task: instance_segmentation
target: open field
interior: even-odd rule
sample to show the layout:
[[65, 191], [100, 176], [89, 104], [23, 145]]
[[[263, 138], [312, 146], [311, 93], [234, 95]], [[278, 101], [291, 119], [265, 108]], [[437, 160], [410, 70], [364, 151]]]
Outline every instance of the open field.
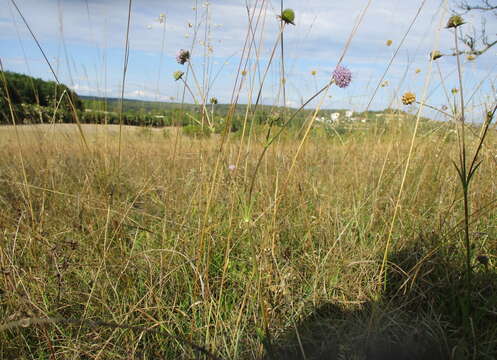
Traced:
[[[377, 133], [374, 128], [342, 137], [324, 137], [316, 128], [294, 162], [300, 139], [290, 134], [270, 146], [257, 175], [251, 200], [248, 196], [255, 166], [262, 150], [263, 136], [253, 138], [250, 144], [233, 135], [219, 153], [220, 138], [196, 139], [173, 135], [164, 137], [159, 130], [145, 135], [125, 129], [120, 168], [116, 131], [88, 126], [89, 151], [82, 145], [74, 126], [19, 127], [19, 143], [12, 128], [0, 127], [0, 194], [2, 318], [11, 321], [11, 329], [0, 333], [0, 358], [75, 359], [162, 359], [202, 357], [193, 344], [204, 347], [222, 359], [291, 358], [351, 358], [386, 359], [387, 353], [397, 359], [462, 359], [477, 346], [480, 360], [497, 357], [496, 241], [497, 139], [493, 128], [480, 156], [483, 161], [471, 189], [471, 227], [474, 265], [472, 300], [476, 310], [470, 334], [464, 332], [460, 302], [464, 289], [463, 211], [460, 187], [452, 161], [457, 158], [457, 143], [448, 125], [422, 135], [416, 140], [395, 220], [394, 213], [412, 133], [412, 125], [398, 122]], [[379, 276], [387, 238], [391, 237], [386, 283]], [[475, 258], [484, 254], [489, 261], [485, 266]]]

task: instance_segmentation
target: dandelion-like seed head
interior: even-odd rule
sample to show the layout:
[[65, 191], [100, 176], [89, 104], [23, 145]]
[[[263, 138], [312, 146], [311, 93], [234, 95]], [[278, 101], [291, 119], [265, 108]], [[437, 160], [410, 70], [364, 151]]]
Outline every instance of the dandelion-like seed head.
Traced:
[[403, 104], [405, 105], [409, 105], [415, 102], [416, 100], [416, 96], [415, 94], [410, 92], [405, 92], [401, 99]]
[[334, 70], [332, 75], [332, 79], [338, 87], [343, 88], [344, 88], [348, 87], [352, 79], [352, 74], [350, 70], [344, 66], [338, 65], [336, 69]]
[[287, 24], [290, 24], [295, 25], [294, 21], [295, 19], [295, 13], [293, 9], [287, 8], [288, 9], [283, 10], [280, 16], [280, 19]]
[[389, 40], [386, 41], [386, 46], [391, 46], [393, 42], [393, 41], [389, 39]]
[[458, 15], [455, 15], [450, 17], [447, 24], [447, 28], [456, 28], [464, 24], [464, 21], [462, 17]]
[[187, 50], [181, 49], [178, 53], [176, 57], [176, 61], [180, 64], [183, 65], [190, 60], [190, 52]]
[[436, 50], [435, 50], [431, 52], [430, 53], [430, 59], [432, 60], [436, 60], [442, 57], [443, 55], [440, 51]]
[[175, 81], [176, 81], [180, 80], [183, 77], [184, 73], [185, 72], [180, 71], [176, 71], [173, 73], [173, 77]]

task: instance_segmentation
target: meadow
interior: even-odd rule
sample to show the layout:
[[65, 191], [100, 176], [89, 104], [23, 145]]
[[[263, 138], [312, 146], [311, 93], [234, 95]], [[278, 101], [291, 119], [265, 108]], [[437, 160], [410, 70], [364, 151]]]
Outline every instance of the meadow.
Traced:
[[[120, 102], [114, 98], [112, 111], [121, 124], [82, 124], [71, 96], [67, 95], [66, 112], [73, 114], [74, 123], [19, 124], [2, 68], [1, 74], [3, 114], [11, 117], [11, 125], [0, 126], [0, 359], [379, 359], [497, 359], [497, 134], [495, 125], [496, 101], [484, 103], [479, 121], [466, 121], [460, 58], [455, 69], [460, 87], [447, 96], [449, 107], [440, 110], [425, 102], [425, 94], [396, 91], [391, 104], [402, 102], [410, 110], [391, 108], [361, 121], [323, 122], [319, 120], [329, 88], [349, 86], [350, 70], [339, 66], [355, 33], [355, 27], [331, 78], [299, 107], [286, 107], [283, 31], [295, 21], [293, 11], [282, 11], [276, 21], [280, 29], [269, 60], [261, 63], [257, 40], [265, 32], [258, 22], [270, 19], [264, 1], [248, 10], [249, 24], [230, 104], [223, 104], [222, 118], [215, 115], [218, 99], [208, 97], [208, 75], [202, 84], [191, 53], [181, 49], [175, 61], [184, 68], [173, 76], [195, 103], [177, 106], [168, 127], [127, 126], [122, 122], [124, 89]], [[270, 70], [280, 77], [274, 108], [267, 104], [264, 116], [257, 113], [265, 77]], [[463, 24], [452, 16], [441, 31], [455, 31]], [[443, 121], [430, 119], [422, 113], [426, 107], [444, 116]], [[236, 109], [241, 91], [249, 92], [249, 105]], [[195, 35], [202, 36], [203, 22], [194, 23]], [[434, 72], [436, 57], [432, 52], [427, 61]], [[43, 111], [58, 111], [61, 99]], [[185, 108], [189, 108], [190, 124], [183, 123]], [[275, 54], [282, 57], [279, 64], [271, 63]], [[247, 71], [255, 56], [254, 72]], [[438, 87], [446, 88], [443, 76]]]

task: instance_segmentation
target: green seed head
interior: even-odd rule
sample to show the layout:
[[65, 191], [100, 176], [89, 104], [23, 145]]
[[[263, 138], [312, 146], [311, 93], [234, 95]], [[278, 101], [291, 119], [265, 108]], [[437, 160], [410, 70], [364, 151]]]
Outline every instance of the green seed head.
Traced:
[[447, 24], [447, 28], [456, 28], [459, 26], [464, 24], [464, 22], [462, 17], [458, 15], [455, 15], [450, 17]]
[[295, 19], [295, 14], [294, 10], [288, 8], [288, 9], [283, 10], [280, 17], [282, 21], [283, 21], [288, 24], [289, 23], [293, 25], [295, 25], [294, 21]]
[[181, 79], [184, 74], [184, 72], [180, 71], [176, 71], [173, 73], [173, 77], [175, 81], [177, 81]]

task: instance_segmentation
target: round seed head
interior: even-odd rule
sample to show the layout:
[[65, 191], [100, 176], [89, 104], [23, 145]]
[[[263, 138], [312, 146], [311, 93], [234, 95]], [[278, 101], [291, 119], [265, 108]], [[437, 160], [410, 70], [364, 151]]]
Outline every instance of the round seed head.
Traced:
[[455, 15], [450, 17], [447, 24], [447, 28], [456, 28], [464, 24], [464, 21], [462, 17], [458, 15]]
[[386, 43], [387, 46], [391, 46], [393, 42], [392, 40], [387, 40]]
[[293, 9], [288, 8], [284, 10], [283, 11], [280, 17], [282, 21], [288, 24], [289, 23], [293, 25], [295, 25], [294, 21], [295, 19], [295, 13]]
[[405, 92], [401, 99], [403, 104], [405, 105], [409, 105], [415, 102], [416, 101], [416, 97], [414, 93], [409, 92]]
[[470, 61], [472, 61], [476, 59], [476, 56], [472, 54], [471, 54], [467, 56], [467, 60]]
[[218, 102], [218, 101], [216, 97], [212, 97], [210, 100], [210, 103], [214, 105], [219, 103]]

